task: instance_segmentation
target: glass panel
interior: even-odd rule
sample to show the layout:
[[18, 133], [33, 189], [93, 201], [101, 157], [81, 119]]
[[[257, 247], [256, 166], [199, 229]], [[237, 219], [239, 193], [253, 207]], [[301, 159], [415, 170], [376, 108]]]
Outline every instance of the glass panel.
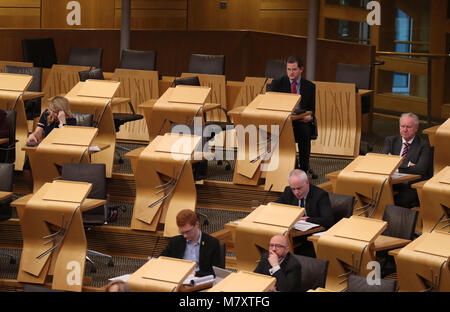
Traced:
[[362, 44], [370, 44], [370, 27], [367, 23], [351, 22], [353, 21], [341, 20], [330, 19], [326, 18], [325, 23], [326, 23], [325, 28], [326, 29], [325, 38], [329, 39], [345, 41], [354, 42]]

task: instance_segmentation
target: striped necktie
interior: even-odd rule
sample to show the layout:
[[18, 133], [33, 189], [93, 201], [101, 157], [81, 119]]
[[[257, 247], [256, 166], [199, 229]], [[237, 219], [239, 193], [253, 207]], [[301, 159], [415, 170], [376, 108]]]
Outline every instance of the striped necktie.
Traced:
[[404, 147], [402, 152], [401, 155], [402, 158], [405, 159], [408, 152], [409, 146], [410, 144], [407, 142], [402, 143], [404, 144]]

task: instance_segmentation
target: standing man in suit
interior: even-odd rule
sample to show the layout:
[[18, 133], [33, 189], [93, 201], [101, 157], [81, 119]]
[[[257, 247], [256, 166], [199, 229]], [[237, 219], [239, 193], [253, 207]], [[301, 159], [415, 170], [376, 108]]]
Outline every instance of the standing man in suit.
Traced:
[[429, 143], [416, 134], [419, 126], [419, 119], [414, 113], [403, 113], [400, 118], [400, 135], [385, 137], [384, 146], [382, 153], [402, 156], [403, 160], [397, 171], [401, 173], [416, 174], [421, 175], [420, 179], [413, 181], [396, 184], [392, 187], [395, 193], [394, 198], [395, 205], [407, 208], [411, 208], [419, 205], [418, 195], [416, 190], [410, 187], [411, 184], [430, 178], [428, 172], [432, 161], [430, 151]]
[[275, 277], [276, 281], [275, 290], [282, 292], [288, 292], [301, 291], [301, 266], [297, 259], [289, 253], [288, 239], [282, 235], [276, 235], [271, 238], [269, 245], [269, 252], [262, 255], [258, 265], [254, 271], [256, 273], [268, 275]]
[[334, 217], [332, 213], [330, 200], [327, 192], [316, 186], [311, 184], [310, 183], [306, 174], [303, 170], [295, 169], [288, 174], [288, 182], [289, 184], [281, 195], [275, 202], [278, 203], [304, 207], [305, 209], [305, 216], [300, 219], [311, 223], [315, 223], [327, 228], [331, 227], [334, 223]]
[[[301, 99], [299, 105], [295, 108], [294, 113], [304, 111], [311, 111], [314, 115], [315, 109], [315, 85], [311, 82], [301, 77], [304, 68], [302, 60], [297, 56], [289, 56], [286, 62], [286, 75], [278, 79], [273, 80], [269, 86], [267, 91], [301, 94]], [[299, 154], [298, 167], [307, 173], [309, 172], [309, 161], [311, 146], [311, 138], [315, 131], [314, 119], [312, 114], [293, 121], [293, 128], [295, 140], [297, 143]]]
[[214, 275], [213, 266], [220, 267], [220, 245], [217, 239], [201, 231], [199, 227], [199, 222], [194, 211], [188, 209], [184, 209], [177, 214], [176, 221], [180, 235], [172, 237], [164, 251], [160, 254], [163, 256], [188, 260], [196, 262], [195, 275], [198, 276]]

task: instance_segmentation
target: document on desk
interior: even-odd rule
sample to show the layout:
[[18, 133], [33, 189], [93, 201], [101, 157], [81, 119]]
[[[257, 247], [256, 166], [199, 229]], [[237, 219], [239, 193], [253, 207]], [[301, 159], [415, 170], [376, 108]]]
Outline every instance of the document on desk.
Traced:
[[97, 152], [101, 150], [100, 149], [98, 146], [90, 146], [89, 149], [89, 151], [93, 152]]
[[295, 229], [299, 231], [307, 231], [313, 228], [320, 226], [319, 224], [311, 223], [303, 220], [299, 220], [294, 226], [294, 230]]
[[204, 284], [214, 282], [214, 277], [213, 275], [209, 275], [201, 277], [197, 277], [193, 274], [190, 274], [185, 280], [183, 283], [183, 285], [188, 285], [195, 286]]
[[394, 172], [391, 176], [392, 179], [396, 179], [404, 177], [411, 176], [411, 174], [405, 173]]
[[128, 282], [127, 281], [131, 274], [127, 274], [123, 275], [120, 275], [122, 276], [114, 277], [107, 280], [111, 282], [112, 281], [120, 280], [124, 282]]

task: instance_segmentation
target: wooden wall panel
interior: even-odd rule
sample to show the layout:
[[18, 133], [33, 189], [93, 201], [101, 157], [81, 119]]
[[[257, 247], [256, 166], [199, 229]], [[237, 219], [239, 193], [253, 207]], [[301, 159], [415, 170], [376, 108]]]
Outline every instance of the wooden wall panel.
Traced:
[[307, 34], [308, 14], [308, 10], [260, 10], [259, 15], [259, 21], [260, 23], [259, 30], [264, 31], [290, 34], [306, 36]]
[[[187, 10], [172, 10], [150, 9], [131, 9], [130, 16], [130, 29], [154, 29], [177, 30], [185, 30], [187, 26]], [[115, 11], [114, 28], [120, 29], [121, 25], [121, 9], [116, 9]]]
[[0, 0], [0, 7], [12, 7], [19, 8], [19, 7], [23, 8], [28, 7], [32, 7], [39, 8], [40, 6], [41, 1], [39, 0]]
[[42, 9], [42, 28], [89, 28], [102, 29], [113, 28], [114, 24], [114, 4], [113, 0], [98, 0], [94, 1], [90, 0], [78, 0], [81, 8], [81, 25], [68, 25], [66, 19], [68, 13], [72, 10], [66, 10], [67, 0], [42, 0], [41, 11]]
[[[131, 0], [130, 5], [131, 3], [131, 9], [168, 9], [183, 10], [187, 10], [187, 0]], [[122, 5], [122, 0], [115, 0], [115, 9], [121, 9]]]
[[4, 7], [0, 7], [0, 28], [40, 28], [40, 8], [20, 8]]
[[267, 9], [273, 9], [278, 10], [282, 9], [287, 10], [307, 10], [308, 8], [308, 0], [260, 0], [260, 6], [262, 10]]
[[188, 29], [193, 30], [203, 30], [246, 29], [256, 27], [256, 22], [253, 17], [258, 16], [259, 4], [259, 0], [248, 0], [244, 1], [240, 0], [227, 0], [227, 8], [221, 9], [219, 0], [210, 0], [206, 1], [202, 0], [189, 0], [188, 19]]

